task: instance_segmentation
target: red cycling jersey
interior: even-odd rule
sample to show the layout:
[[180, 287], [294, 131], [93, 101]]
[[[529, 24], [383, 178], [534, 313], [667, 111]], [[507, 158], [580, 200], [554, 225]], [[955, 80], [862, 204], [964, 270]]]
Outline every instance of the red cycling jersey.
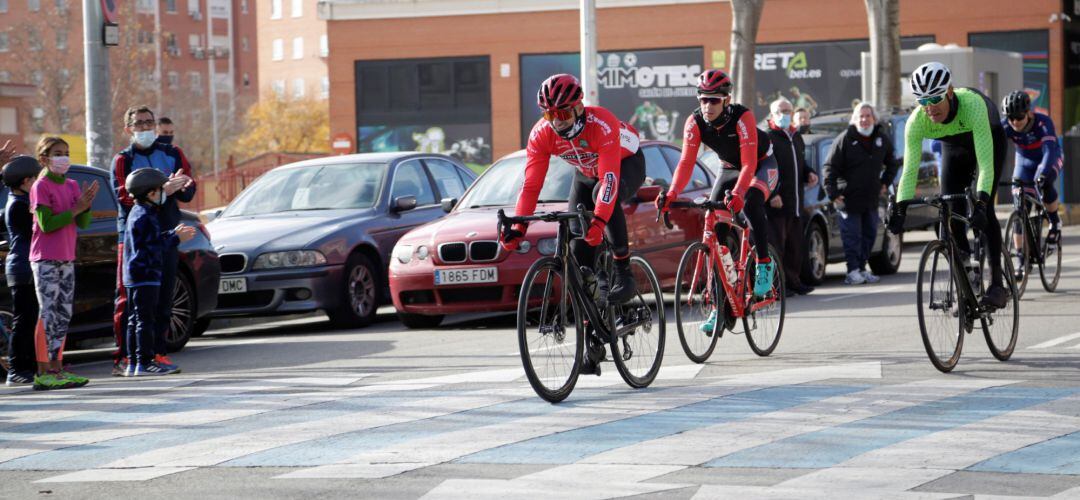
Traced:
[[730, 106], [731, 117], [723, 125], [707, 126], [697, 110], [686, 119], [681, 157], [669, 191], [669, 198], [673, 199], [683, 190], [690, 179], [700, 146], [704, 142], [716, 151], [721, 160], [741, 168], [733, 193], [744, 197], [756, 174], [758, 161], [771, 154], [771, 144], [766, 134], [759, 134], [752, 112], [743, 106], [735, 104]]
[[616, 204], [622, 159], [635, 154], [639, 148], [639, 136], [634, 128], [618, 120], [612, 112], [600, 107], [586, 106], [585, 110], [586, 120], [583, 130], [572, 141], [560, 137], [547, 120], [542, 119], [535, 124], [529, 136], [524, 180], [515, 210], [517, 216], [533, 215], [548, 170], [551, 156], [556, 155], [569, 163], [586, 177], [599, 179], [602, 184], [596, 200], [594, 215], [605, 222], [609, 220]]

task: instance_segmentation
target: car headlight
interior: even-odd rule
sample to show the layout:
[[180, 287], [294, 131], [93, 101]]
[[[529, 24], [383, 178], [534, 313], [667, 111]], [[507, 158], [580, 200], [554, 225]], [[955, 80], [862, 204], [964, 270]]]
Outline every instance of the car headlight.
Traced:
[[416, 249], [415, 256], [420, 260], [425, 260], [430, 254], [429, 248], [425, 245], [421, 245]]
[[413, 246], [409, 245], [398, 245], [394, 247], [394, 256], [400, 263], [405, 264], [410, 263], [413, 253]]
[[542, 255], [549, 256], [554, 255], [556, 251], [557, 238], [548, 238], [546, 239], [542, 239], [537, 242], [537, 248], [538, 252]]
[[262, 254], [257, 257], [253, 266], [253, 270], [295, 267], [305, 267], [326, 264], [326, 257], [320, 252], [312, 250], [298, 250], [294, 251], [275, 252]]
[[530, 250], [532, 246], [530, 242], [526, 240], [522, 240], [519, 245], [516, 251], [520, 254], [525, 254]]

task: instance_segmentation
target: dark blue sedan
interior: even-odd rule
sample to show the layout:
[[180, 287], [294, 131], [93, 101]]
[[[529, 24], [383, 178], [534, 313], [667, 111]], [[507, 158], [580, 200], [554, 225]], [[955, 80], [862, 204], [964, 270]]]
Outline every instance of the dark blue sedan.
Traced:
[[378, 306], [389, 302], [387, 271], [392, 249], [399, 237], [410, 229], [446, 215], [440, 201], [459, 198], [477, 176], [453, 157], [436, 154], [406, 152], [402, 153], [372, 153], [320, 158], [278, 167], [265, 174], [246, 189], [208, 226], [222, 266], [217, 309], [211, 314], [216, 317], [257, 316], [298, 313], [323, 310], [340, 326], [364, 326], [372, 321]]

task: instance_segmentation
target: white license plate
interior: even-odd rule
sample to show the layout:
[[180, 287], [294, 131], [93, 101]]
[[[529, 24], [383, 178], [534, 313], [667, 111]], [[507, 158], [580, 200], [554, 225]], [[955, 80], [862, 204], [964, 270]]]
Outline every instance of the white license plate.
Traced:
[[219, 281], [219, 294], [243, 293], [247, 291], [246, 286], [246, 278], [242, 277], [237, 278], [224, 278]]
[[484, 267], [482, 268], [450, 269], [436, 269], [434, 272], [434, 282], [436, 286], [443, 285], [474, 284], [475, 283], [493, 283], [498, 281], [497, 271], [497, 267]]

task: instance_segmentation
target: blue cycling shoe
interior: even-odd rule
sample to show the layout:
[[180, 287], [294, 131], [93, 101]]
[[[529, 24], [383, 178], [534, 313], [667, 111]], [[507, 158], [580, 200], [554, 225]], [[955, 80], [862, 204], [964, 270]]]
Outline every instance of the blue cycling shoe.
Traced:
[[771, 262], [765, 263], [758, 263], [756, 269], [754, 287], [754, 296], [763, 297], [769, 293], [772, 289], [772, 285], [775, 263]]

